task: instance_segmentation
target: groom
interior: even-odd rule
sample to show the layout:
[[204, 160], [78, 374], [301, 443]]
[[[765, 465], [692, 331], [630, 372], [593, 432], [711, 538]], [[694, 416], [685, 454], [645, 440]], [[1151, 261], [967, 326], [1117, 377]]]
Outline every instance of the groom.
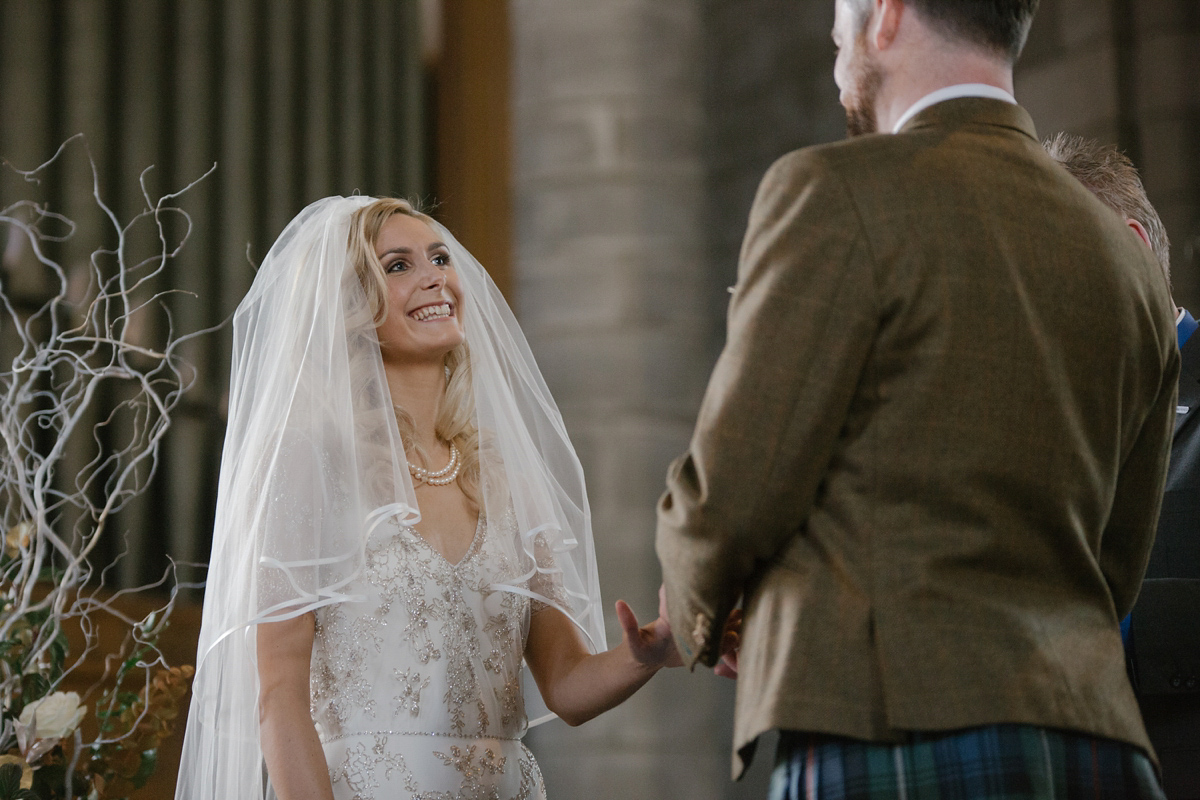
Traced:
[[1174, 415], [1179, 362], [1170, 297], [1162, 271], [1132, 231], [1046, 156], [1027, 113], [1012, 99], [1012, 67], [1026, 37], [1038, 0], [837, 0], [834, 39], [840, 50], [834, 72], [854, 139], [790, 153], [768, 170], [751, 212], [728, 319], [728, 339], [708, 388], [689, 450], [672, 465], [657, 516], [669, 617], [686, 664], [714, 664], [722, 647], [722, 625], [740, 599], [745, 608], [735, 726], [735, 777], [752, 755], [757, 736], [773, 728], [783, 732], [771, 796], [906, 797], [1043, 797], [1087, 791], [1098, 797], [1160, 797], [1151, 751], [1126, 674], [1118, 625], [1133, 604], [1153, 539]]

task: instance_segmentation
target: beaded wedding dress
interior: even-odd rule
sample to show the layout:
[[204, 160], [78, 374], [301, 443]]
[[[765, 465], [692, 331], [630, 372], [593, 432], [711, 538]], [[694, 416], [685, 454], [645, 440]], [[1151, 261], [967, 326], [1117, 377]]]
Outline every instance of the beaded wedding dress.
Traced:
[[[350, 590], [366, 601], [333, 605], [318, 610], [312, 669], [312, 710], [326, 754], [335, 797], [340, 800], [532, 800], [546, 797], [541, 775], [533, 756], [519, 740], [527, 726], [521, 680], [523, 653], [532, 611], [545, 607], [525, 595], [490, 588], [519, 581], [516, 519], [510, 511], [494, 522], [480, 518], [473, 542], [458, 564], [451, 564], [410, 526], [393, 525], [371, 541], [364, 570]], [[555, 599], [562, 592], [541, 574], [534, 574], [532, 592]]]

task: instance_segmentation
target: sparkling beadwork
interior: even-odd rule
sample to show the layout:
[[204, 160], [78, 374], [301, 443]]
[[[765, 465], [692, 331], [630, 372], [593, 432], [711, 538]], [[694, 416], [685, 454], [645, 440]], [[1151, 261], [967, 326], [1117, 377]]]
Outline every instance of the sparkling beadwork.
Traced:
[[353, 587], [365, 602], [334, 605], [318, 609], [312, 669], [312, 710], [330, 759], [330, 774], [338, 800], [383, 800], [399, 793], [417, 800], [535, 800], [545, 795], [538, 767], [519, 740], [527, 726], [520, 678], [531, 616], [545, 605], [526, 596], [491, 588], [498, 583], [519, 586], [561, 605], [568, 603], [545, 540], [537, 536], [532, 546], [539, 570], [523, 585], [520, 578], [530, 571], [519, 541], [515, 517], [511, 510], [494, 520], [480, 520], [475, 537], [461, 561], [453, 565], [410, 527], [391, 526], [368, 541], [364, 570]]

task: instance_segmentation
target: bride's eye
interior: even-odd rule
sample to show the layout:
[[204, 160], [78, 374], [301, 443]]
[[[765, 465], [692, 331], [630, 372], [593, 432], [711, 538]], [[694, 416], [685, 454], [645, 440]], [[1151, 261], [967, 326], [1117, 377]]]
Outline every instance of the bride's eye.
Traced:
[[398, 259], [385, 266], [385, 272], [388, 273], [402, 272], [409, 268], [407, 263], [402, 259]]
[[442, 267], [446, 267], [450, 266], [450, 259], [447, 253], [438, 253], [432, 257], [431, 261], [435, 266]]

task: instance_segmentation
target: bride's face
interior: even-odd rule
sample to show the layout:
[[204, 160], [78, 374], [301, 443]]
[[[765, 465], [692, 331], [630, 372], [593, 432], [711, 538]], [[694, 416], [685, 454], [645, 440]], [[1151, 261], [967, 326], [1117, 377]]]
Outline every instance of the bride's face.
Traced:
[[463, 342], [464, 336], [459, 315], [461, 285], [447, 247], [424, 221], [402, 213], [395, 213], [385, 222], [376, 241], [375, 251], [384, 270], [387, 287], [388, 315], [377, 331], [384, 360], [396, 363], [440, 362], [448, 352]]

